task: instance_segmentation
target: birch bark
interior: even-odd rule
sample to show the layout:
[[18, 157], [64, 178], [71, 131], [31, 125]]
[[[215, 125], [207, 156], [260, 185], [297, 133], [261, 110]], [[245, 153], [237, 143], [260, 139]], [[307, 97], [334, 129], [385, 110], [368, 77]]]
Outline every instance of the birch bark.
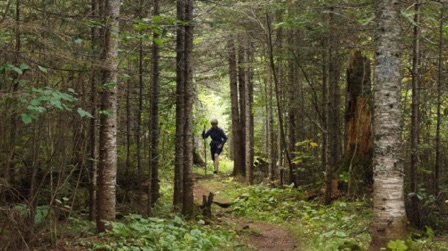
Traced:
[[388, 240], [400, 239], [404, 237], [406, 229], [406, 218], [404, 202], [403, 183], [402, 142], [401, 136], [402, 130], [401, 87], [400, 35], [401, 34], [399, 0], [385, 0], [383, 1], [375, 1], [377, 30], [376, 39], [376, 55], [374, 97], [374, 136], [375, 140], [374, 147], [374, 174], [373, 219], [371, 232], [372, 240], [369, 250], [376, 250], [387, 245]]
[[101, 110], [106, 112], [100, 117], [100, 129], [99, 138], [100, 143], [98, 172], [97, 219], [97, 232], [104, 232], [106, 228], [104, 220], [115, 220], [116, 190], [117, 158], [117, 112], [118, 68], [119, 26], [120, 0], [107, 0], [106, 9], [107, 22], [105, 27], [104, 46], [105, 45], [102, 66], [103, 67], [102, 82], [103, 86], [101, 96]]

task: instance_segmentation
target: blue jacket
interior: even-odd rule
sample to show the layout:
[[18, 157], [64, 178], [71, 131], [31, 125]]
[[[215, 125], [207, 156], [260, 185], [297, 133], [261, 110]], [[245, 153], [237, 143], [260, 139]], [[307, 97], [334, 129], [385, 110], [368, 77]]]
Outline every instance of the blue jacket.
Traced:
[[212, 146], [216, 147], [220, 145], [224, 145], [226, 143], [227, 139], [227, 137], [222, 129], [218, 127], [216, 128], [211, 127], [207, 132], [203, 131], [202, 134], [202, 136], [204, 139], [210, 136], [212, 140], [210, 143], [210, 146]]

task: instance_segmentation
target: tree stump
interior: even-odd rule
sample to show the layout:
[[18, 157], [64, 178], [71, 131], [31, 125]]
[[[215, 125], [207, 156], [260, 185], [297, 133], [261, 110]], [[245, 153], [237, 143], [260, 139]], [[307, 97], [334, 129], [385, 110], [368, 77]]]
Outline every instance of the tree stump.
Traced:
[[347, 72], [347, 93], [348, 99], [345, 117], [346, 121], [346, 131], [347, 133], [345, 154], [341, 164], [335, 174], [335, 178], [338, 178], [338, 175], [345, 171], [349, 174], [348, 181], [348, 192], [353, 195], [363, 192], [366, 185], [371, 185], [373, 178], [373, 170], [372, 166], [373, 148], [372, 116], [371, 93], [371, 77], [370, 60], [359, 51], [355, 51], [351, 54], [350, 63]]
[[203, 201], [201, 206], [200, 207], [202, 211], [202, 213], [205, 219], [210, 219], [212, 215], [211, 208], [211, 206], [213, 202], [214, 194], [210, 192], [208, 196], [208, 197], [205, 195], [203, 195]]

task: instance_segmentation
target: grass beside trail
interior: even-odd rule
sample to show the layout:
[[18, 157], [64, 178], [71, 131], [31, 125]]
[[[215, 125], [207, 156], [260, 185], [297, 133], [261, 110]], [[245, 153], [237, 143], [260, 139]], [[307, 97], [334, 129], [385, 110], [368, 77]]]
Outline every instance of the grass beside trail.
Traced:
[[[294, 188], [290, 186], [279, 188], [271, 188], [263, 184], [251, 186], [246, 186], [229, 175], [231, 171], [225, 168], [230, 165], [224, 163], [223, 173], [211, 179], [199, 179], [197, 184], [205, 187], [210, 191], [215, 193], [216, 200], [230, 201], [234, 203], [230, 209], [222, 209], [217, 206], [213, 206], [213, 212], [218, 213], [223, 211], [230, 212], [234, 216], [249, 220], [263, 221], [278, 224], [286, 227], [293, 235], [304, 250], [316, 251], [339, 250], [367, 250], [370, 241], [369, 226], [372, 219], [372, 203], [370, 198], [364, 198], [357, 201], [352, 201], [341, 199], [328, 206], [323, 205], [319, 199], [312, 201], [306, 201], [305, 190], [301, 188]], [[408, 238], [404, 240], [396, 240], [389, 243], [389, 250], [448, 251], [448, 244], [445, 238], [436, 238], [432, 229], [428, 228], [426, 232], [420, 233], [418, 238]]]

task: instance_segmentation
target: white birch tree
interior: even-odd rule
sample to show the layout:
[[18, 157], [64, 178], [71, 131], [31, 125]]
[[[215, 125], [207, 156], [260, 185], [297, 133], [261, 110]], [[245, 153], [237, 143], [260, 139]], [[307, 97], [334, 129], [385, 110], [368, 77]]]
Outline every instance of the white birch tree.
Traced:
[[104, 53], [102, 56], [102, 78], [101, 109], [103, 112], [100, 119], [100, 131], [99, 135], [100, 139], [98, 174], [97, 215], [97, 231], [102, 232], [106, 231], [105, 220], [115, 220], [116, 192], [117, 158], [117, 103], [118, 81], [118, 70], [119, 26], [120, 0], [108, 0], [106, 3], [105, 16]]
[[377, 30], [376, 39], [376, 63], [375, 68], [374, 105], [374, 173], [373, 220], [371, 232], [372, 240], [369, 250], [376, 250], [387, 245], [388, 241], [403, 238], [406, 230], [406, 215], [405, 211], [403, 185], [404, 176], [402, 154], [402, 141], [401, 137], [402, 131], [401, 86], [400, 37], [401, 32], [399, 0], [385, 0], [383, 1], [375, 1]]

